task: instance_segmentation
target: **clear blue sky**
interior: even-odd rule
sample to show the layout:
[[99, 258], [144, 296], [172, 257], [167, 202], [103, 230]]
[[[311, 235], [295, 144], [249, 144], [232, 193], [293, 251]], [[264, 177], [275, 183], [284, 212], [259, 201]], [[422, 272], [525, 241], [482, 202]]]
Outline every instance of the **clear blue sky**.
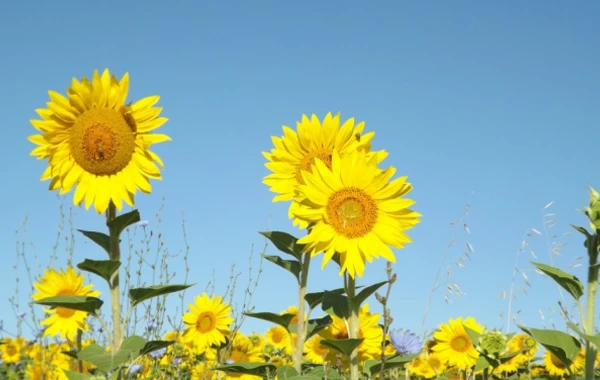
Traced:
[[[461, 249], [450, 255], [454, 262], [468, 240], [476, 250], [465, 269], [453, 268], [453, 279], [467, 293], [446, 306], [442, 292], [435, 294], [426, 327], [431, 328], [451, 317], [473, 316], [490, 327], [504, 327], [507, 301], [498, 294], [510, 287], [515, 255], [527, 228], [534, 227], [543, 232], [542, 209], [550, 200], [557, 224], [549, 234], [569, 232], [569, 223], [586, 224], [576, 209], [587, 204], [587, 185], [600, 186], [596, 160], [600, 94], [599, 3], [590, 1], [575, 4], [555, 1], [499, 2], [464, 1], [460, 2], [205, 2], [91, 2], [62, 1], [30, 3], [9, 2], [0, 6], [0, 65], [3, 144], [0, 154], [3, 163], [2, 197], [5, 203], [0, 220], [1, 277], [0, 316], [8, 330], [16, 323], [7, 300], [14, 292], [16, 275], [21, 278], [21, 303], [27, 302], [23, 264], [15, 274], [15, 231], [27, 215], [28, 241], [34, 243], [43, 266], [56, 238], [59, 201], [39, 178], [46, 164], [28, 156], [34, 145], [27, 141], [35, 108], [44, 107], [49, 89], [64, 93], [72, 77], [90, 76], [93, 70], [107, 67], [121, 76], [127, 70], [131, 79], [130, 100], [159, 93], [164, 115], [171, 119], [159, 132], [169, 134], [174, 140], [155, 147], [165, 164], [164, 181], [153, 183], [154, 194], [136, 197], [142, 216], [155, 229], [155, 213], [165, 197], [161, 229], [171, 252], [185, 247], [181, 238], [181, 211], [185, 212], [190, 247], [190, 281], [200, 283], [185, 296], [188, 301], [208, 283], [214, 270], [218, 278], [217, 291], [224, 291], [231, 264], [237, 263], [242, 285], [246, 282], [247, 258], [253, 244], [256, 258], [264, 243], [257, 231], [268, 228], [300, 234], [287, 219], [287, 204], [272, 204], [273, 195], [261, 181], [267, 173], [261, 151], [271, 149], [270, 135], [281, 135], [281, 125], [293, 126], [303, 113], [323, 116], [329, 111], [366, 121], [366, 129], [376, 131], [373, 148], [389, 150], [387, 161], [414, 184], [415, 209], [423, 214], [422, 223], [409, 233], [415, 242], [397, 253], [398, 280], [389, 303], [398, 326], [418, 330], [437, 269], [454, 230], [448, 225], [471, 202], [468, 239], [459, 227], [457, 237]], [[561, 318], [550, 313], [560, 295], [551, 281], [533, 274], [526, 255], [520, 259], [533, 287], [513, 304], [524, 323], [539, 327], [553, 319], [562, 328]], [[294, 278], [267, 262], [254, 300], [257, 310], [281, 311], [296, 300]], [[341, 280], [333, 266], [321, 273], [319, 257], [310, 278], [310, 292], [341, 286]], [[574, 235], [560, 240], [568, 244], [554, 261], [565, 268], [576, 256], [584, 255], [581, 236]], [[76, 208], [75, 228], [102, 229], [103, 217]], [[99, 248], [77, 236], [75, 260], [105, 258]], [[368, 267], [362, 285], [385, 279], [383, 260]], [[531, 244], [540, 261], [549, 262], [547, 239], [538, 235]], [[266, 324], [248, 320], [243, 331], [264, 330]], [[183, 261], [169, 261], [179, 280], [183, 279]], [[583, 279], [583, 267], [572, 270]], [[236, 299], [242, 301], [241, 284]]]

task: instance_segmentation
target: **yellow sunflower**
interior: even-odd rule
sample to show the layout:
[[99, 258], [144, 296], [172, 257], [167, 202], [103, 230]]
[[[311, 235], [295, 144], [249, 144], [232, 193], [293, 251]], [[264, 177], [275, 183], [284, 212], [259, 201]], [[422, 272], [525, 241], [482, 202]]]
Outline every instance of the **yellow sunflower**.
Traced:
[[331, 170], [321, 159], [316, 159], [311, 172], [303, 172], [304, 184], [298, 186], [298, 193], [295, 199], [302, 206], [292, 210], [295, 216], [312, 224], [310, 232], [299, 240], [298, 244], [305, 244], [305, 250], [315, 255], [324, 252], [323, 267], [338, 253], [341, 266], [340, 275], [347, 271], [350, 276], [354, 278], [356, 274], [363, 276], [366, 262], [382, 256], [388, 261], [395, 262], [395, 257], [390, 247], [401, 248], [412, 240], [404, 232], [419, 222], [419, 214], [407, 208], [415, 202], [402, 197], [412, 189], [405, 176], [389, 181], [396, 171], [392, 166], [382, 171], [378, 169], [376, 156], [369, 158], [364, 151], [353, 151], [342, 156], [333, 151]]
[[2, 344], [0, 346], [0, 350], [2, 359], [5, 364], [14, 364], [18, 363], [21, 359], [21, 354], [25, 355], [25, 351], [26, 343], [24, 339], [20, 337], [16, 337], [15, 339], [11, 339], [10, 337], [6, 337], [2, 340]]
[[319, 335], [315, 335], [305, 342], [304, 349], [305, 358], [309, 361], [314, 364], [323, 364], [326, 356], [329, 354], [329, 349], [321, 346], [320, 343], [323, 338]]
[[[569, 371], [563, 362], [557, 357], [549, 351], [545, 351], [543, 358], [544, 367], [549, 374], [553, 376], [562, 377], [569, 375]], [[582, 347], [570, 366], [569, 368], [575, 375], [582, 374], [585, 364], [585, 348]]]
[[529, 335], [524, 333], [516, 334], [512, 339], [516, 345], [519, 350], [525, 350], [518, 356], [521, 360], [518, 364], [524, 364], [529, 361], [533, 360], [534, 357], [539, 348], [539, 343]]
[[479, 354], [473, 345], [463, 326], [463, 325], [481, 334], [484, 328], [471, 317], [466, 318], [463, 322], [462, 316], [455, 320], [450, 319], [448, 324], [441, 324], [439, 327], [441, 331], [434, 332], [434, 338], [438, 343], [432, 348], [433, 352], [437, 353], [442, 360], [447, 361], [450, 366], [455, 366], [460, 369], [466, 370], [475, 364]]
[[274, 346], [276, 349], [288, 352], [292, 352], [292, 340], [289, 333], [286, 329], [281, 326], [273, 326], [267, 331], [266, 336], [266, 341]]
[[169, 119], [158, 116], [163, 108], [154, 106], [159, 100], [158, 96], [146, 97], [132, 104], [125, 104], [129, 88], [129, 74], [125, 74], [119, 82], [107, 69], [101, 75], [95, 70], [91, 81], [84, 77], [80, 82], [74, 77], [66, 97], [54, 91], [49, 91], [50, 101], [46, 108], [35, 110], [43, 120], [30, 120], [34, 127], [42, 133], [30, 136], [29, 140], [38, 146], [30, 154], [40, 159], [48, 159], [48, 165], [40, 180], [50, 180], [50, 190], [59, 190], [62, 195], [77, 186], [73, 198], [74, 204], [79, 205], [84, 201], [87, 210], [93, 203], [98, 214], [104, 212], [111, 201], [121, 211], [123, 200], [132, 207], [134, 203], [134, 195], [138, 189], [146, 193], [151, 193], [150, 178], [160, 180], [162, 175], [155, 163], [163, 167], [161, 159], [149, 149], [152, 144], [171, 140], [167, 135], [150, 133]]
[[[34, 286], [37, 292], [31, 296], [36, 301], [44, 298], [68, 295], [98, 297], [101, 292], [92, 290], [93, 284], [84, 285], [85, 279], [83, 275], [77, 273], [75, 269], [69, 266], [65, 272], [62, 268], [59, 273], [53, 268], [44, 271], [44, 274]], [[76, 336], [79, 329], [83, 331], [88, 331], [86, 320], [88, 314], [86, 312], [60, 307], [52, 309], [44, 309], [50, 316], [41, 322], [41, 326], [47, 326], [44, 332], [44, 336], [54, 336], [59, 335], [68, 339], [73, 340]]]
[[195, 304], [188, 304], [190, 311], [183, 315], [183, 322], [187, 327], [183, 335], [184, 341], [194, 343], [198, 353], [202, 353], [213, 345], [219, 345], [226, 342], [226, 337], [230, 332], [230, 325], [234, 320], [231, 316], [231, 306], [223, 302], [221, 296], [216, 297], [212, 296], [210, 297], [205, 293], [195, 298]]
[[[261, 351], [255, 348], [247, 337], [239, 332], [237, 332], [233, 338], [231, 346], [228, 351], [224, 353], [225, 357], [223, 362], [230, 364], [237, 363], [241, 363], [264, 362]], [[234, 373], [227, 373], [227, 377], [230, 378], [242, 380], [260, 380], [260, 377], [246, 374]], [[216, 353], [213, 351], [207, 353], [207, 360], [216, 360]], [[220, 375], [224, 375], [226, 373], [221, 371]]]
[[427, 355], [422, 358], [422, 364], [419, 369], [420, 371], [420, 375], [427, 379], [437, 378], [440, 375], [446, 370], [445, 362], [440, 357], [438, 354], [433, 353]]

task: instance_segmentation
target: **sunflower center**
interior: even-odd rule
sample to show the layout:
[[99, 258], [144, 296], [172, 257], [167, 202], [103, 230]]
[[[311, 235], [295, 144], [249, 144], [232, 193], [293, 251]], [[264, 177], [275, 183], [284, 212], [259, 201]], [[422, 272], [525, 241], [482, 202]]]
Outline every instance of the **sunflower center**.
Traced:
[[15, 346], [11, 344], [10, 343], [7, 347], [6, 351], [9, 356], [12, 356], [16, 354], [17, 352], [17, 350]]
[[[55, 311], [57, 315], [61, 318], [65, 318], [66, 319], [70, 318], [75, 314], [76, 310], [71, 309], [62, 307], [57, 307]], [[68, 289], [64, 289], [57, 292], [56, 296], [69, 295], [77, 295], [72, 290]]]
[[377, 204], [369, 195], [362, 190], [354, 187], [346, 187], [334, 193], [329, 197], [326, 208], [326, 212], [331, 226], [338, 234], [351, 238], [355, 238], [363, 236], [370, 232], [376, 223], [377, 219]]
[[564, 369], [566, 368], [563, 362], [559, 359], [553, 354], [550, 354], [550, 358], [553, 365], [558, 368], [560, 369]]
[[451, 346], [453, 350], [462, 353], [468, 351], [471, 347], [471, 343], [468, 337], [462, 335], [458, 335], [458, 336], [453, 337], [450, 343]]
[[277, 344], [282, 342], [284, 340], [284, 336], [281, 330], [278, 329], [274, 331], [273, 332], [271, 339], [272, 337], [273, 342]]
[[327, 167], [331, 169], [332, 165], [332, 151], [329, 149], [320, 149], [315, 151], [311, 152], [305, 156], [297, 167], [296, 172], [296, 179], [299, 184], [304, 184], [304, 181], [302, 177], [302, 171], [306, 171], [312, 174], [312, 166], [315, 162], [315, 158], [318, 158], [325, 163]]
[[441, 362], [438, 358], [432, 357], [429, 358], [429, 363], [432, 368], [436, 371], [441, 368]]
[[239, 349], [236, 348], [232, 350], [232, 351], [229, 359], [236, 363], [241, 363], [248, 362], [250, 358], [247, 354]]
[[197, 330], [201, 333], [205, 333], [210, 331], [213, 330], [216, 324], [216, 319], [214, 314], [210, 312], [204, 312], [199, 315], [195, 326]]
[[125, 168], [131, 160], [135, 149], [135, 137], [131, 126], [121, 112], [106, 108], [90, 109], [81, 114], [72, 126], [70, 136], [70, 144], [71, 152], [76, 163], [89, 173], [97, 175], [113, 175]]

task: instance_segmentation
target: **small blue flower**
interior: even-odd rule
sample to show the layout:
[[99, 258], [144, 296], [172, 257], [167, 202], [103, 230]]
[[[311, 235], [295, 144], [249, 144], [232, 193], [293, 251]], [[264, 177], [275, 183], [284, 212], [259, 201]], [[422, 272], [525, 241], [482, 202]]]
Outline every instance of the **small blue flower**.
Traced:
[[141, 369], [141, 365], [136, 363], [130, 366], [128, 373], [130, 374], [134, 374], [138, 373]]
[[401, 330], [397, 329], [390, 332], [391, 343], [399, 354], [406, 355], [418, 352], [422, 349], [422, 343], [418, 337], [413, 333], [408, 330]]
[[167, 350], [166, 348], [162, 348], [157, 350], [156, 350], [149, 353], [150, 357], [151, 357], [154, 359], [159, 359], [161, 358], [166, 354]]
[[180, 365], [183, 361], [183, 359], [179, 358], [175, 358], [172, 362], [173, 365]]

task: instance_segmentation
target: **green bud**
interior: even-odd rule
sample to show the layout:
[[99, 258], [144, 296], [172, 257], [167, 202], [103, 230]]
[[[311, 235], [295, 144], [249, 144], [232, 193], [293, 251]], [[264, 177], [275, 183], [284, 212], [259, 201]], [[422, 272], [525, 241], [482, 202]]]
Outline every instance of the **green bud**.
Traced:
[[492, 330], [494, 331], [486, 332], [480, 336], [479, 341], [479, 346], [482, 351], [488, 356], [492, 358], [498, 358], [504, 354], [508, 352], [509, 348], [507, 347], [508, 339], [501, 331], [497, 330]]

